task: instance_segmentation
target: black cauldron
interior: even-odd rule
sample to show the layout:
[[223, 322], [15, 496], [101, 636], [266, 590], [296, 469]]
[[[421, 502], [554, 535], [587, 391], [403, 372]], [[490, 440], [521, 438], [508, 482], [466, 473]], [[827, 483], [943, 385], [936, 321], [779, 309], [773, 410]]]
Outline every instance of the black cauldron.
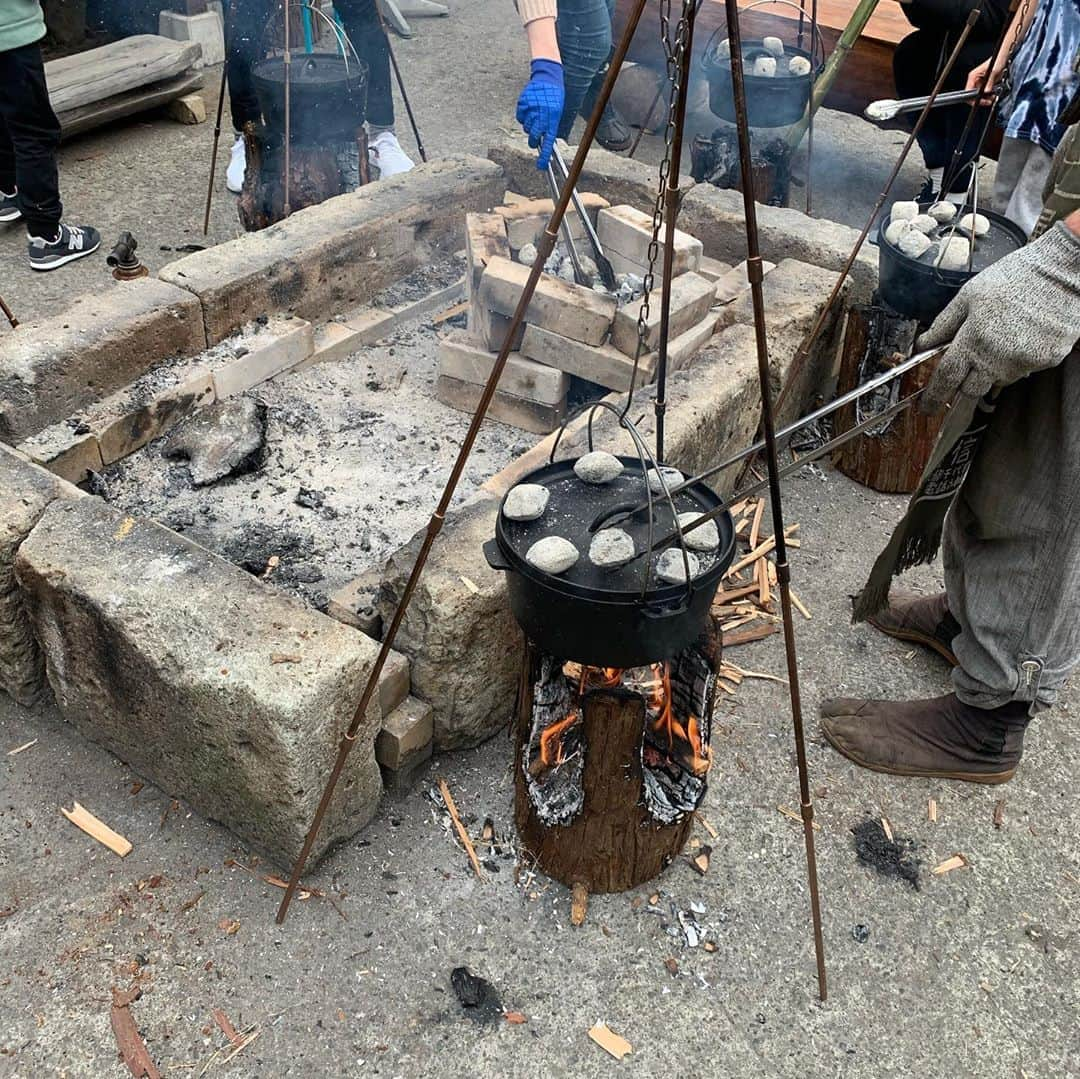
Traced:
[[[368, 70], [366, 65], [352, 57], [347, 61], [340, 53], [293, 53], [290, 76], [290, 127], [292, 142], [319, 145], [334, 141], [351, 141], [364, 121], [366, 114]], [[264, 122], [269, 130], [283, 137], [285, 130], [285, 65], [283, 56], [274, 56], [257, 62], [253, 67], [252, 76]]]

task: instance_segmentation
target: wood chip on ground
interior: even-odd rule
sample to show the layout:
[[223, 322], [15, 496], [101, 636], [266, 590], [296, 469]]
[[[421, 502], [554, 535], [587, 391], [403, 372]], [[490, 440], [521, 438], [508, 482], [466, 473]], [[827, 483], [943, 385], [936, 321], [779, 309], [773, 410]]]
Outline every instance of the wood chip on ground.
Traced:
[[125, 857], [132, 849], [131, 842], [111, 828], [77, 802], [74, 802], [72, 811], [60, 806], [63, 815], [85, 833], [121, 857]]
[[971, 864], [965, 856], [961, 853], [957, 853], [952, 856], [933, 868], [932, 874], [940, 876], [961, 868], [969, 868]]
[[617, 1060], [621, 1060], [627, 1055], [633, 1052], [631, 1044], [624, 1038], [613, 1031], [604, 1023], [598, 1023], [588, 1030], [589, 1037], [598, 1045]]

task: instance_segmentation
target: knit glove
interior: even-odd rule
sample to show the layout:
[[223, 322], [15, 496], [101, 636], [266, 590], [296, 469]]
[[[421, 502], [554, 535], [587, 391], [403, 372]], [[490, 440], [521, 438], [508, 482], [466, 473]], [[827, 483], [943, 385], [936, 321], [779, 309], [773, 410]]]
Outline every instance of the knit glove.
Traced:
[[952, 340], [922, 396], [921, 410], [929, 414], [942, 410], [957, 394], [978, 399], [995, 387], [1004, 387], [1041, 370], [1057, 366], [1074, 348], [1080, 338], [1080, 239], [1061, 221], [1040, 238], [988, 267], [968, 282], [916, 343], [918, 350], [934, 348]]
[[531, 78], [522, 91], [517, 104], [516, 116], [528, 137], [529, 146], [534, 149], [539, 148], [537, 168], [542, 171], [547, 170], [563, 111], [565, 98], [562, 66], [559, 62], [548, 59], [534, 59], [531, 63]]

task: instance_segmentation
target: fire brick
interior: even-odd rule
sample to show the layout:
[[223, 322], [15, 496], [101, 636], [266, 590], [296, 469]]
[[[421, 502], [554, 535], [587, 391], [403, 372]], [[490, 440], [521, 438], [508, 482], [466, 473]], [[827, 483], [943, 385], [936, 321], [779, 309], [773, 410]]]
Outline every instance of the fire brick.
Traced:
[[416, 757], [430, 750], [433, 733], [433, 712], [430, 705], [409, 695], [390, 713], [384, 716], [382, 727], [375, 741], [375, 753], [377, 761], [386, 768], [398, 771], [408, 767]]
[[[510, 355], [498, 385], [500, 391], [525, 399], [552, 406], [564, 404], [569, 386], [567, 375], [551, 366], [518, 356]], [[460, 331], [454, 331], [439, 343], [440, 375], [483, 386], [489, 376], [496, 358], [495, 354], [484, 349]]]
[[[608, 255], [613, 251], [638, 267], [637, 272], [642, 272], [648, 263], [648, 250], [652, 234], [652, 220], [650, 216], [630, 206], [621, 205], [601, 210], [598, 216], [597, 230], [601, 244]], [[673, 260], [673, 274], [678, 275], [698, 268], [703, 252], [703, 245], [699, 240], [678, 229], [675, 233], [675, 246]], [[662, 231], [656, 268], [658, 275], [663, 265], [664, 243]]]
[[[522, 355], [572, 375], [591, 381], [612, 390], [623, 392], [628, 391], [634, 364], [631, 358], [610, 344], [591, 346], [535, 325], [528, 325], [521, 344]], [[639, 362], [637, 382], [639, 386], [651, 382], [655, 372], [656, 352], [643, 354]]]
[[[671, 287], [669, 338], [677, 337], [706, 317], [715, 299], [715, 284], [695, 273], [685, 273], [673, 279]], [[638, 347], [638, 317], [641, 304], [636, 302], [621, 307], [615, 317], [612, 338], [614, 345], [631, 357]], [[649, 314], [646, 324], [645, 348], [651, 351], [657, 348], [659, 343], [661, 314], [660, 295], [651, 296]]]

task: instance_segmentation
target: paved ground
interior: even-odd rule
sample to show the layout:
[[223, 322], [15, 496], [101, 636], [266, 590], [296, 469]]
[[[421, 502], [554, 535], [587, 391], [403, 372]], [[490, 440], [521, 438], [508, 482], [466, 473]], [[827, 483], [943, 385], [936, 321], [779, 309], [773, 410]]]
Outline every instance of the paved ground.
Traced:
[[[145, 995], [131, 1007], [151, 1053], [166, 1074], [198, 1075], [224, 1041], [212, 1024], [211, 1009], [221, 1007], [241, 1031], [254, 1026], [260, 1036], [227, 1065], [217, 1056], [211, 1075], [601, 1076], [618, 1069], [585, 1035], [601, 1019], [635, 1047], [620, 1069], [634, 1075], [900, 1076], [1060, 1077], [1078, 1074], [1080, 855], [1076, 843], [1080, 758], [1073, 727], [1080, 694], [1073, 686], [1056, 713], [1035, 726], [1019, 778], [998, 790], [890, 778], [856, 771], [819, 740], [817, 703], [826, 692], [935, 694], [947, 685], [941, 662], [847, 624], [847, 603], [901, 506], [829, 473], [827, 481], [804, 475], [789, 482], [789, 518], [802, 523], [803, 548], [795, 554], [795, 587], [814, 615], [799, 628], [819, 836], [831, 993], [826, 1005], [816, 1002], [800, 827], [776, 811], [797, 801], [787, 706], [782, 686], [746, 683], [714, 739], [715, 771], [704, 812], [719, 834], [708, 875], [699, 877], [681, 860], [655, 884], [625, 895], [594, 898], [585, 927], [571, 929], [566, 891], [537, 877], [514, 884], [514, 857], [493, 858], [486, 883], [474, 881], [462, 852], [422, 793], [386, 806], [362, 836], [339, 849], [309, 880], [335, 898], [298, 903], [283, 929], [272, 922], [280, 891], [237, 866], [254, 861], [223, 830], [190, 814], [149, 785], [132, 794], [137, 778], [122, 763], [77, 737], [49, 711], [33, 714], [0, 704], [4, 751], [36, 738], [36, 745], [3, 761], [0, 852], [2, 1075], [123, 1076], [109, 1024], [109, 990], [139, 980]], [[429, 776], [445, 775], [475, 835], [487, 814], [512, 844], [510, 745], [499, 736], [481, 748], [437, 760]], [[923, 864], [922, 889], [876, 875], [855, 861], [850, 830], [867, 815], [885, 813], [897, 833], [916, 839]], [[526, 1024], [477, 1025], [463, 1015], [450, 989], [449, 971], [462, 963], [491, 981]], [[88, 840], [58, 814], [76, 798], [132, 839], [135, 849], [123, 862]], [[690, 949], [666, 933], [672, 901], [684, 909], [694, 900], [716, 952]], [[775, 638], [731, 652], [736, 663], [781, 672], [782, 651]], [[935, 878], [928, 869], [959, 850], [973, 867]], [[998, 797], [1007, 798], [1003, 828], [995, 830], [991, 814]], [[936, 825], [926, 819], [929, 796], [941, 807]], [[648, 912], [652, 892], [661, 893], [661, 914]], [[869, 929], [864, 944], [852, 937], [855, 924]], [[917, 579], [933, 588], [933, 571]]]
[[[232, 139], [226, 110], [209, 237], [203, 238], [202, 225], [220, 69], [209, 69], [203, 91], [211, 121], [188, 128], [154, 113], [66, 142], [61, 151], [61, 183], [68, 221], [94, 224], [101, 232], [106, 250], [122, 230], [131, 230], [139, 240], [141, 257], [153, 271], [177, 257], [174, 249], [186, 244], [223, 242], [239, 233], [234, 198], [224, 190], [224, 172]], [[510, 0], [488, 0], [484, 3], [456, 4], [451, 18], [419, 21], [417, 37], [394, 44], [429, 156], [465, 151], [485, 155], [494, 138], [516, 128], [513, 106], [528, 69], [524, 37]], [[825, 112], [816, 127], [814, 182], [816, 215], [861, 226], [883, 185], [904, 138], [898, 131], [881, 131], [858, 118]], [[0, 225], [0, 290], [22, 320], [54, 314], [68, 305], [74, 295], [114, 286], [102, 255], [49, 274], [36, 274], [26, 266], [24, 228]], [[705, 84], [694, 83], [693, 95], [699, 107], [690, 117], [688, 131], [711, 133], [717, 123], [704, 106]], [[921, 182], [918, 161], [908, 163], [896, 184], [897, 197], [909, 197]], [[658, 139], [645, 139], [637, 155], [645, 161], [658, 160]], [[409, 153], [413, 146], [404, 112], [399, 103], [399, 136]], [[802, 207], [802, 191], [795, 191], [791, 204]]]

